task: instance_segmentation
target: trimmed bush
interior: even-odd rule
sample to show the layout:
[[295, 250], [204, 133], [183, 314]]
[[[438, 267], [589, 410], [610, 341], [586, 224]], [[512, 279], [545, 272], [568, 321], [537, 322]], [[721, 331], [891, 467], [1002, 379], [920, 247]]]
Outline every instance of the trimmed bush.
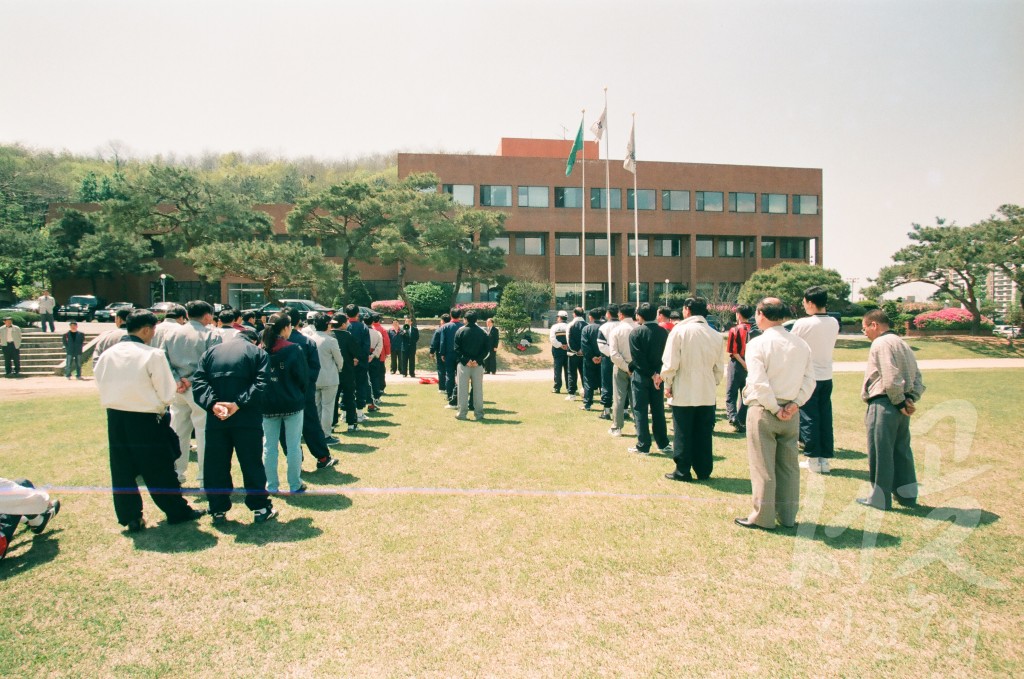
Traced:
[[[936, 311], [929, 311], [915, 316], [913, 320], [913, 328], [920, 330], [963, 330], [968, 331], [972, 330], [973, 320], [971, 313], [966, 310], [958, 308], [949, 308]], [[991, 332], [994, 327], [993, 321], [982, 315], [980, 330]]]
[[13, 324], [19, 327], [24, 328], [40, 320], [40, 315], [32, 312], [6, 312], [0, 313], [0, 317], [11, 317]]
[[497, 306], [497, 302], [472, 302], [470, 303], [462, 303], [456, 304], [455, 308], [465, 311], [470, 310], [476, 311], [479, 320], [485, 320], [494, 316], [496, 312]]
[[383, 314], [398, 314], [404, 312], [406, 305], [403, 300], [379, 300], [371, 303], [370, 308], [373, 310]]
[[452, 293], [452, 286], [428, 282], [414, 283], [406, 285], [405, 291], [418, 317], [437, 317], [449, 310]]

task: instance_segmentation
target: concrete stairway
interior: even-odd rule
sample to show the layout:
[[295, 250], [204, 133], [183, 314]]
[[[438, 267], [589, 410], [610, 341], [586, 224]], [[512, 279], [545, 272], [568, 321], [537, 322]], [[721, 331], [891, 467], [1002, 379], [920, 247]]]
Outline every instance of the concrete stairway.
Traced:
[[[61, 333], [47, 333], [34, 329], [23, 329], [23, 336], [20, 354], [21, 366], [21, 375], [26, 376], [36, 376], [63, 375], [65, 356], [61, 340]], [[85, 341], [86, 347], [95, 339], [97, 335], [86, 333]], [[88, 356], [83, 351], [83, 365]]]

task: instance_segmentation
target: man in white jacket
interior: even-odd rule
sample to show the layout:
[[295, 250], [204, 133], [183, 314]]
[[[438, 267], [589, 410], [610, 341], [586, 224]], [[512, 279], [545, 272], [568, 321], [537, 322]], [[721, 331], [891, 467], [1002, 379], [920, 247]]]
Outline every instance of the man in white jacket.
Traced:
[[331, 444], [339, 443], [339, 439], [331, 434], [337, 393], [343, 364], [343, 359], [337, 339], [327, 330], [330, 319], [326, 314], [316, 313], [311, 320], [314, 331], [307, 334], [317, 347], [320, 364], [320, 369], [316, 382], [315, 401], [326, 443]]
[[706, 323], [707, 301], [699, 296], [685, 300], [683, 307], [683, 320], [674, 327], [668, 338], [662, 360], [661, 379], [666, 383], [665, 394], [672, 409], [674, 436], [675, 469], [665, 475], [669, 480], [692, 481], [694, 473], [699, 480], [710, 478], [713, 468], [713, 450], [712, 437], [714, 428], [717, 387], [723, 376], [723, 337]]

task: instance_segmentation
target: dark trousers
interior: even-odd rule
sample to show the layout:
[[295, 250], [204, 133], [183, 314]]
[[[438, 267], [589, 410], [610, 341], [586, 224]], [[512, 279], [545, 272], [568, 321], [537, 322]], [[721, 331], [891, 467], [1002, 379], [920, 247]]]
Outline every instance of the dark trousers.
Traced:
[[356, 400], [356, 406], [357, 410], [362, 410], [371, 400], [369, 383], [368, 378], [368, 365], [366, 359], [362, 359], [354, 368], [355, 376]]
[[483, 366], [485, 374], [496, 374], [496, 350], [491, 350], [491, 351], [484, 360]]
[[811, 457], [834, 458], [833, 418], [831, 398], [833, 387], [833, 380], [817, 381], [814, 391], [808, 400], [800, 409], [800, 440], [804, 442], [804, 455]]
[[174, 464], [180, 453], [178, 438], [170, 426], [170, 414], [139, 413], [107, 409], [108, 439], [114, 508], [118, 523], [125, 525], [142, 517], [142, 500], [136, 478], [141, 475], [155, 504], [165, 513], [169, 522], [181, 521], [191, 513], [191, 508], [183, 497]]
[[[654, 442], [661, 448], [669, 447], [665, 414], [663, 388], [655, 388], [652, 378], [641, 376], [635, 371], [631, 378], [631, 387], [635, 424], [637, 435], [637, 450], [645, 452], [650, 451], [651, 445], [651, 429], [653, 429]], [[648, 411], [650, 411], [650, 427], [649, 424]]]
[[55, 326], [54, 317], [52, 313], [44, 313], [46, 314], [41, 314], [40, 319], [41, 331], [46, 332], [47, 325], [49, 325], [49, 332], [55, 332]]
[[445, 390], [449, 405], [457, 405], [457, 384], [456, 375], [458, 362], [454, 353], [446, 357], [443, 364], [445, 375]]
[[552, 350], [554, 373], [554, 389], [560, 390], [564, 381], [567, 385], [569, 380], [568, 371], [568, 359], [566, 350], [553, 348]]
[[385, 381], [386, 367], [385, 362], [379, 359], [373, 359], [369, 365], [369, 377], [370, 381], [371, 395], [374, 400], [379, 400], [384, 392], [385, 386]]
[[347, 380], [342, 380], [339, 385], [339, 394], [341, 394], [341, 408], [345, 414], [345, 421], [347, 425], [357, 425], [356, 391], [355, 382], [349, 379]]
[[[304, 409], [302, 435], [302, 441], [306, 446], [312, 456], [318, 460], [329, 457], [331, 453], [325, 441], [325, 434], [320, 423], [320, 416], [315, 401], [315, 386], [311, 386], [306, 393], [306, 401]], [[287, 450], [285, 428], [281, 426], [280, 442], [282, 449]]]
[[915, 466], [911, 447], [910, 418], [899, 411], [887, 397], [868, 403], [865, 419], [869, 462], [869, 479], [873, 486], [872, 502], [879, 507], [890, 508], [894, 491], [898, 502], [905, 504], [914, 504], [918, 494]]
[[436, 354], [435, 357], [437, 374], [438, 376], [438, 390], [441, 392], [447, 392], [447, 374], [444, 363], [440, 354]]
[[747, 371], [741, 364], [734, 360], [729, 360], [726, 370], [726, 397], [725, 401], [727, 420], [731, 423], [738, 424], [745, 427], [746, 415], [746, 404], [742, 403], [741, 394], [746, 382]]
[[404, 377], [405, 376], [415, 377], [416, 352], [414, 347], [410, 349], [404, 349], [400, 356], [400, 371]]
[[583, 357], [573, 354], [568, 354], [568, 376], [566, 385], [568, 394], [576, 394], [578, 385], [582, 380]]
[[207, 427], [204, 463], [204, 490], [208, 496], [210, 511], [214, 513], [227, 512], [232, 507], [231, 494], [234, 489], [231, 473], [232, 450], [236, 456], [243, 478], [246, 506], [254, 512], [271, 506], [266, 487], [266, 476], [263, 457], [263, 430], [260, 424], [253, 427]]
[[5, 364], [5, 374], [9, 375], [13, 373], [20, 373], [20, 349], [15, 347], [13, 343], [9, 343], [3, 346], [3, 352]]
[[402, 363], [402, 351], [395, 351], [393, 346], [392, 351], [390, 358], [390, 372], [394, 374], [400, 371], [399, 367]]
[[608, 409], [612, 408], [614, 395], [613, 372], [614, 366], [610, 358], [606, 356], [602, 356], [601, 367], [601, 378], [600, 382], [601, 388], [601, 403], [604, 408]]
[[590, 407], [593, 403], [595, 391], [600, 391], [601, 387], [601, 372], [602, 366], [600, 362], [595, 364], [591, 358], [585, 358], [583, 364], [583, 406]]
[[698, 406], [672, 407], [674, 431], [674, 452], [677, 471], [681, 474], [687, 474], [692, 469], [698, 479], [707, 479], [713, 471], [713, 449], [712, 438], [715, 421], [715, 405], [708, 406]]

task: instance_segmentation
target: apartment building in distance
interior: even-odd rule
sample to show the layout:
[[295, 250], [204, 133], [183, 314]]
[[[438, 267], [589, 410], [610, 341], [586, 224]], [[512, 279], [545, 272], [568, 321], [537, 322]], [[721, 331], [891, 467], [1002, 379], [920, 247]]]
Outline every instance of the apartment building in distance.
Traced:
[[997, 312], [1000, 316], [1006, 314], [1009, 309], [1019, 306], [1021, 291], [1013, 279], [1008, 276], [1002, 269], [992, 267], [989, 271], [986, 278], [986, 291], [989, 299], [994, 303]]
[[[464, 205], [507, 212], [506, 236], [492, 243], [507, 251], [506, 275], [544, 279], [554, 284], [558, 306], [579, 305], [585, 257], [586, 307], [636, 297], [635, 252], [640, 258], [639, 299], [658, 302], [669, 292], [687, 291], [714, 300], [734, 300], [743, 282], [755, 271], [786, 261], [823, 264], [822, 171], [818, 169], [639, 161], [634, 194], [634, 175], [624, 169], [622, 159], [609, 161], [610, 190], [606, 190], [606, 161], [599, 158], [597, 142], [587, 142], [570, 177], [564, 175], [572, 141], [504, 138], [496, 155], [428, 154], [399, 153], [398, 177], [429, 171], [439, 176], [440, 189]], [[465, 298], [492, 299], [494, 291], [482, 286], [480, 290], [464, 291]], [[634, 237], [634, 203], [637, 207], [638, 238]], [[586, 185], [580, 187], [585, 168]]]

